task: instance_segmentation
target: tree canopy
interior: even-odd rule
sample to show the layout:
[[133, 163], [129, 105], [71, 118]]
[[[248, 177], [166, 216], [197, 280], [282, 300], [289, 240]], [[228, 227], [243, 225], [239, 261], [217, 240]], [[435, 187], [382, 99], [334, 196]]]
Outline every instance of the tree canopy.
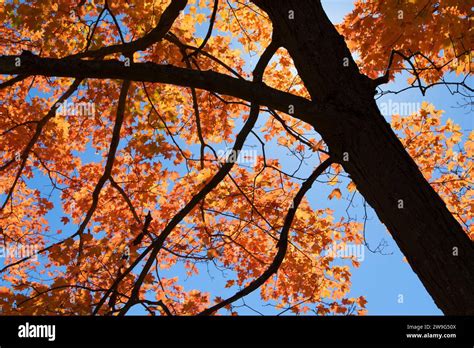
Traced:
[[[35, 245], [32, 254], [7, 253], [1, 270], [0, 311], [6, 314], [126, 314], [136, 305], [153, 315], [237, 314], [237, 301], [256, 291], [262, 300], [295, 313], [336, 314], [366, 314], [366, 297], [350, 297], [352, 270], [360, 265], [354, 254], [346, 264], [326, 252], [335, 243], [364, 246], [364, 220], [345, 217], [324, 206], [324, 202], [354, 195], [363, 184], [344, 163], [345, 148], [334, 145], [338, 132], [327, 115], [351, 108], [356, 98], [368, 101], [389, 92], [383, 85], [403, 73], [407, 75], [406, 89], [419, 89], [422, 94], [440, 83], [472, 100], [468, 78], [473, 68], [471, 7], [466, 0], [356, 1], [354, 8], [336, 28], [348, 45], [339, 47], [321, 25], [323, 44], [335, 56], [347, 49], [353, 55], [332, 61], [315, 54], [313, 65], [327, 64], [327, 76], [303, 66], [302, 58], [291, 52], [304, 52], [307, 43], [285, 43], [284, 24], [275, 25], [280, 13], [272, 12], [268, 1], [209, 0], [67, 1], [24, 1], [5, 1], [0, 9], [0, 72], [3, 77], [0, 86], [0, 199], [0, 241], [6, 251]], [[416, 165], [470, 240], [474, 240], [473, 172], [474, 132], [466, 133], [435, 106], [426, 102], [411, 115], [394, 115], [390, 124]], [[183, 278], [203, 277], [207, 266], [226, 274], [218, 284], [234, 294], [225, 298], [204, 290], [183, 287]], [[312, 206], [306, 195], [314, 184], [330, 186], [330, 195], [318, 196], [322, 206]], [[384, 205], [367, 198], [385, 223]], [[340, 87], [347, 96], [344, 102], [330, 104]], [[286, 12], [289, 21], [300, 21], [298, 9]], [[350, 76], [337, 73], [347, 66], [356, 66]], [[282, 153], [294, 155], [292, 164], [282, 160]], [[307, 83], [308, 71], [318, 80], [313, 84]], [[454, 83], [448, 79], [455, 74], [465, 78]], [[391, 233], [399, 228], [388, 221], [387, 226]], [[310, 162], [312, 171], [299, 170]], [[359, 84], [368, 88], [356, 93]], [[169, 274], [179, 268], [181, 276]], [[301, 1], [316, 6], [319, 1]]]

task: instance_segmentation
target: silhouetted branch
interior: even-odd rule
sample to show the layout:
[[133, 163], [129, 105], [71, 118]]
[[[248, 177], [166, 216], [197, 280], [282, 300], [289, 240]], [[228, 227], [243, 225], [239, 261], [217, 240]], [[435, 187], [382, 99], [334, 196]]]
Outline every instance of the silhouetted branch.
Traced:
[[209, 315], [249, 294], [257, 289], [262, 285], [272, 276], [277, 273], [284, 259], [287, 250], [288, 242], [288, 237], [291, 226], [298, 207], [307, 191], [311, 188], [314, 182], [332, 163], [332, 159], [327, 159], [316, 168], [308, 179], [303, 184], [293, 200], [293, 203], [288, 212], [285, 218], [285, 221], [280, 234], [280, 238], [276, 244], [278, 250], [270, 266], [266, 269], [264, 273], [253, 281], [243, 289], [227, 299], [201, 312], [199, 315]]

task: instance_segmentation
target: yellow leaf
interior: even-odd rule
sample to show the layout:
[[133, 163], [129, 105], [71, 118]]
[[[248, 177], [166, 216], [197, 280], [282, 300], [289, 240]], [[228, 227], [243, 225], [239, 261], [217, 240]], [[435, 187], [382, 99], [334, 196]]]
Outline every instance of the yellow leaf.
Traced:
[[206, 16], [204, 14], [200, 13], [201, 14], [197, 14], [196, 17], [196, 21], [200, 24], [201, 24], [206, 20]]

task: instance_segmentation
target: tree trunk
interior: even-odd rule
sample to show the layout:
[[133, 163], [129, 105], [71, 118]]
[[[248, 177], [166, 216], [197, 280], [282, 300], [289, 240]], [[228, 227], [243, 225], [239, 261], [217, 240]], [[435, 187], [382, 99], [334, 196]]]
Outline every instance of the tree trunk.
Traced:
[[474, 245], [438, 195], [424, 178], [418, 168], [379, 111], [374, 99], [374, 82], [360, 73], [344, 41], [327, 17], [319, 1], [315, 0], [254, 0], [255, 4], [269, 15], [281, 43], [289, 52], [302, 79], [319, 111], [318, 116], [322, 121], [314, 121], [313, 126], [322, 136], [329, 147], [331, 154], [351, 177], [360, 192], [374, 209], [381, 221], [385, 224], [412, 267], [438, 306], [445, 314], [452, 315], [474, 314]]

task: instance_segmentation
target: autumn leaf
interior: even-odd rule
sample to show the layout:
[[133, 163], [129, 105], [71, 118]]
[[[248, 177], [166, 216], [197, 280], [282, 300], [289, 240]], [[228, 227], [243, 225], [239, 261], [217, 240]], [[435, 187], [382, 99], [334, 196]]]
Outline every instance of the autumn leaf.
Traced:
[[330, 200], [334, 198], [340, 199], [342, 197], [342, 193], [341, 193], [340, 189], [337, 188], [333, 190], [332, 191], [328, 197]]

